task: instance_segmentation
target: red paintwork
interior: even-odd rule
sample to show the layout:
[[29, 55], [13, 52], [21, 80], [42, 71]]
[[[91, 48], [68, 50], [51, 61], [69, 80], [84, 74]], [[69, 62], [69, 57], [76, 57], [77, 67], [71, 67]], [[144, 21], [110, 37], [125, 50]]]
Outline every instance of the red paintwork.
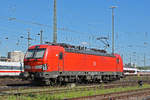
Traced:
[[9, 73], [7, 72], [12, 73], [19, 73], [23, 71], [17, 71], [7, 70], [5, 71], [0, 71], [0, 73]]
[[[123, 63], [121, 58], [120, 55], [116, 54], [115, 53], [115, 57], [101, 56], [87, 54], [83, 54], [68, 52], [66, 52], [64, 48], [60, 46], [45, 45], [37, 45], [40, 46], [39, 48], [47, 48], [44, 55], [43, 59], [28, 59], [30, 60], [24, 59], [24, 61], [25, 65], [29, 65], [33, 67], [31, 68], [33, 69], [27, 70], [24, 71], [38, 72], [42, 72], [42, 69], [35, 69], [34, 66], [36, 65], [47, 64], [48, 68], [49, 69], [45, 72], [60, 71], [90, 71], [111, 72], [123, 72]], [[63, 58], [61, 61], [59, 58], [59, 53], [62, 52], [64, 53]], [[35, 48], [36, 45], [31, 47], [28, 49], [32, 49]], [[119, 59], [119, 63], [117, 63], [117, 58]]]

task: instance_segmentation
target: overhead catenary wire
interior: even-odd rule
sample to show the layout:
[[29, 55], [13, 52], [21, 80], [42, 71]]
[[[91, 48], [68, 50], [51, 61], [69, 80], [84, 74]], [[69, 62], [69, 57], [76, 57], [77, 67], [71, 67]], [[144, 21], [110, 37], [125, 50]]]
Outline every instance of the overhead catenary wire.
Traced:
[[[45, 24], [40, 23], [38, 22], [26, 21], [18, 19], [14, 17], [8, 17], [0, 16], [0, 18], [11, 21], [14, 21], [20, 23], [29, 25], [33, 25], [43, 27], [51, 28], [52, 30], [53, 26]], [[75, 33], [84, 34], [90, 34], [87, 32], [82, 32], [71, 29], [63, 27], [57, 27], [58, 30], [62, 31]]]

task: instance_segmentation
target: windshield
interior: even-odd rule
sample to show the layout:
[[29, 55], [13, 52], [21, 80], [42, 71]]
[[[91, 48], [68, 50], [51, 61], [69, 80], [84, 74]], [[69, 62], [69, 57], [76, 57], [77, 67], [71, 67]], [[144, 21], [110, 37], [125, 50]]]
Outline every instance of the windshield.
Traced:
[[44, 48], [41, 48], [37, 49], [29, 49], [26, 54], [25, 57], [26, 58], [33, 58], [31, 59], [36, 58], [43, 58], [45, 50], [47, 49]]

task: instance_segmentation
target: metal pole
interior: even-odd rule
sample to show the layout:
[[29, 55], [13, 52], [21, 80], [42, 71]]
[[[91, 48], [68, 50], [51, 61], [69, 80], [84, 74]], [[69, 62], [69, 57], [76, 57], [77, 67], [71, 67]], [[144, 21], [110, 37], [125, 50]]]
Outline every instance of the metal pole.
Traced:
[[40, 33], [40, 44], [43, 44], [43, 30], [41, 30]]
[[53, 25], [53, 43], [57, 43], [57, 20], [56, 7], [56, 0], [54, 0], [54, 12]]
[[28, 41], [28, 49], [30, 45], [30, 32], [28, 32], [28, 39], [27, 37]]
[[144, 68], [146, 65], [146, 56], [144, 52]]
[[132, 62], [131, 53], [130, 56], [130, 65]]
[[111, 7], [112, 11], [112, 54], [114, 54], [114, 8], [117, 8], [114, 6]]

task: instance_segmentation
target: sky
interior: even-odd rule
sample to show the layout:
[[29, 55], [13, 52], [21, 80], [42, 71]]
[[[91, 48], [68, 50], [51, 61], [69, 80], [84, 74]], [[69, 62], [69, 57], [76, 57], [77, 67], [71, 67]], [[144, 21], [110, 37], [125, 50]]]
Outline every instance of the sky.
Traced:
[[[121, 55], [125, 64], [131, 62], [142, 66], [144, 63], [144, 54], [146, 59], [145, 58], [146, 65], [150, 65], [150, 31], [150, 15], [149, 11], [150, 7], [150, 0], [57, 0], [57, 16], [58, 38], [58, 42], [68, 43], [75, 45], [82, 45], [86, 46], [90, 48], [96, 48], [103, 49], [105, 48], [105, 44], [95, 38], [102, 37], [108, 37], [108, 42], [110, 46], [106, 50], [111, 54], [112, 42], [112, 9], [109, 8], [112, 6], [118, 7], [114, 9], [114, 18], [115, 48], [115, 52]], [[40, 44], [40, 38], [37, 34], [43, 29], [43, 38], [44, 42], [46, 41], [53, 42], [53, 5], [54, 0], [2, 0], [0, 4], [0, 56], [7, 56], [7, 52], [14, 51], [21, 51], [26, 52], [27, 48], [27, 33], [30, 32], [32, 40], [31, 41], [31, 45]], [[24, 38], [19, 38], [22, 36]]]

